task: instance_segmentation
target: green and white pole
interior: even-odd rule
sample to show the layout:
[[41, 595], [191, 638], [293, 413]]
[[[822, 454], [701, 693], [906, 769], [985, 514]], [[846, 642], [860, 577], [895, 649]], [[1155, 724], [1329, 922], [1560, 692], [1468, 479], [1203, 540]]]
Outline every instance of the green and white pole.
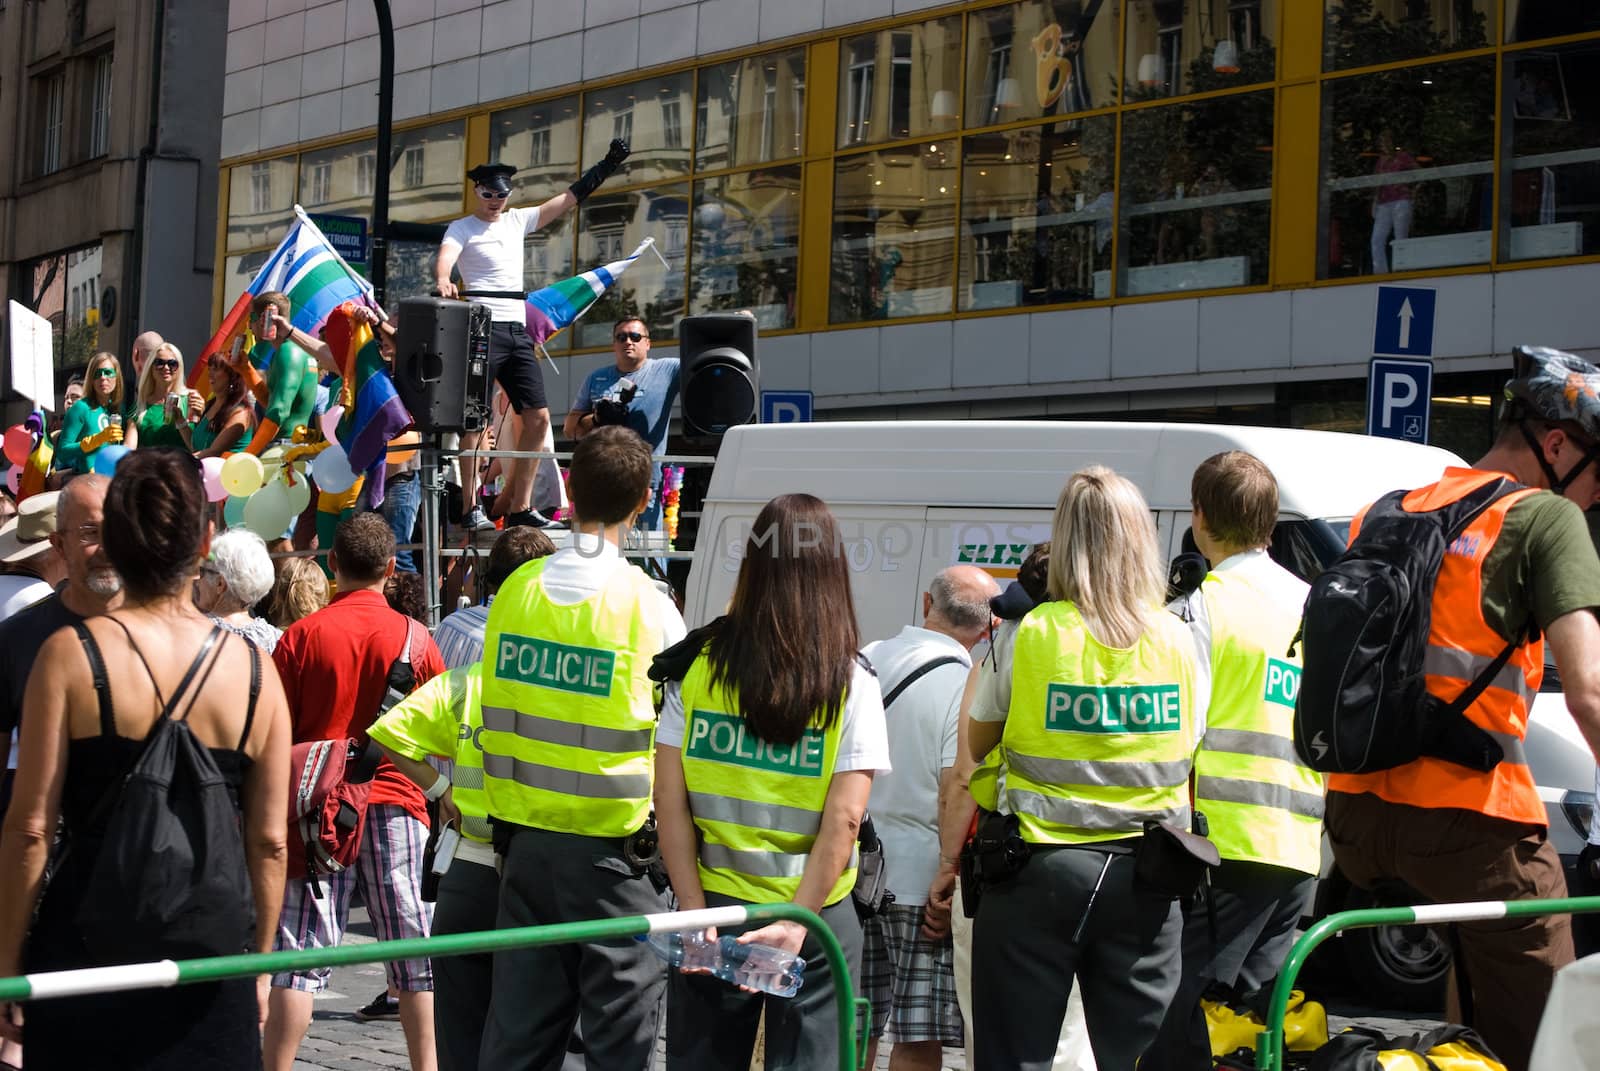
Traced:
[[856, 1005], [844, 952], [832, 932], [816, 913], [788, 903], [729, 907], [614, 918], [305, 950], [228, 956], [180, 961], [171, 960], [34, 974], [0, 979], [0, 1001], [28, 1001], [132, 990], [159, 988], [323, 967], [488, 952], [528, 947], [604, 941], [674, 932], [697, 932], [710, 927], [727, 928], [779, 920], [798, 922], [819, 939], [834, 979], [839, 1025], [839, 1069], [857, 1071]]

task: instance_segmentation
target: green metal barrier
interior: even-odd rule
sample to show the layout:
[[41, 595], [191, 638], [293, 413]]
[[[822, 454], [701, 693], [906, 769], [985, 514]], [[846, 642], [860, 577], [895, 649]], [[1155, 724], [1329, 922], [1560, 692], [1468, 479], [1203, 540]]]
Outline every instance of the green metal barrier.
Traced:
[[1330, 915], [1317, 922], [1296, 941], [1279, 974], [1267, 1012], [1266, 1029], [1257, 1036], [1256, 1067], [1259, 1071], [1282, 1071], [1284, 1055], [1283, 1023], [1295, 979], [1313, 950], [1325, 940], [1347, 929], [1393, 925], [1429, 925], [1564, 913], [1600, 913], [1600, 896], [1503, 902], [1490, 901], [1352, 910]]
[[816, 913], [790, 903], [663, 913], [305, 950], [135, 964], [44, 973], [0, 979], [0, 1001], [25, 1001], [181, 985], [322, 967], [487, 952], [528, 947], [601, 941], [660, 933], [698, 931], [710, 927], [735, 927], [746, 923], [786, 920], [800, 923], [821, 942], [835, 985], [839, 1024], [839, 1071], [858, 1071], [856, 1035], [856, 1004], [848, 967], [840, 943]]

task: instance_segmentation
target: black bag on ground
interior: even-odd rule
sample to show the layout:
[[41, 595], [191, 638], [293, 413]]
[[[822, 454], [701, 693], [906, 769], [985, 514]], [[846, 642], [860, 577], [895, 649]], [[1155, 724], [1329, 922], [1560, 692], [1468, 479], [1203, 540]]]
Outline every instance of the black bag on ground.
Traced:
[[1510, 643], [1455, 701], [1447, 703], [1426, 691], [1424, 663], [1431, 620], [1432, 595], [1446, 550], [1485, 508], [1520, 486], [1507, 479], [1493, 480], [1459, 500], [1435, 511], [1410, 512], [1400, 508], [1405, 491], [1390, 492], [1371, 505], [1350, 548], [1311, 584], [1298, 642], [1303, 642], [1303, 666], [1293, 721], [1296, 751], [1309, 767], [1325, 773], [1361, 773], [1393, 768], [1426, 756], [1439, 757], [1483, 772], [1493, 768], [1504, 755], [1501, 746], [1462, 714], [1501, 670], [1517, 646]]
[[[104, 964], [236, 954], [246, 950], [256, 920], [239, 819], [228, 785], [208, 748], [195, 737], [185, 719], [216, 660], [214, 651], [224, 630], [214, 628], [171, 699], [167, 700], [127, 776], [111, 788], [96, 810], [111, 814], [75, 917], [87, 949]], [[110, 711], [109, 688], [100, 651], [82, 623], [74, 626], [90, 660], [104, 720]], [[251, 690], [240, 748], [248, 738], [260, 685], [259, 651], [251, 644]], [[182, 718], [173, 712], [187, 694]], [[193, 678], [211, 657], [198, 684]]]
[[1439, 1071], [1441, 1065], [1429, 1055], [1447, 1059], [1448, 1067], [1461, 1069], [1473, 1066], [1488, 1071], [1504, 1071], [1504, 1066], [1476, 1033], [1468, 1027], [1450, 1024], [1410, 1036], [1389, 1036], [1376, 1029], [1356, 1026], [1333, 1036], [1322, 1046], [1310, 1054], [1309, 1071], [1381, 1071], [1393, 1067], [1415, 1067], [1411, 1054], [1419, 1055], [1429, 1071]]

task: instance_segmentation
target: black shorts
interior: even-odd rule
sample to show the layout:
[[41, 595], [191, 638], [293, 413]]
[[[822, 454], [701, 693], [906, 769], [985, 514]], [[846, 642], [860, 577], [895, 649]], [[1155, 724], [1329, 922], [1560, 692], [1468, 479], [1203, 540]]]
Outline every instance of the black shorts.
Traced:
[[489, 351], [491, 377], [500, 384], [514, 410], [519, 414], [528, 409], [547, 409], [548, 405], [542, 376], [532, 340], [522, 323], [495, 321], [492, 326]]

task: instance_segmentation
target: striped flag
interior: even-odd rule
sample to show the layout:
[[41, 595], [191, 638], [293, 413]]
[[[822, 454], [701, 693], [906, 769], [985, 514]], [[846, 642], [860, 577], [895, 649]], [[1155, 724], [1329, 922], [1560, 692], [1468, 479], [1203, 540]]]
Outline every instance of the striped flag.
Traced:
[[526, 301], [526, 329], [536, 344], [541, 344], [577, 320], [654, 242], [653, 237], [646, 237], [631, 255], [626, 258], [557, 282], [528, 294]]
[[370, 325], [354, 316], [354, 303], [343, 303], [327, 319], [326, 339], [338, 362], [342, 378], [338, 402], [345, 408], [336, 431], [337, 440], [347, 455], [352, 471], [368, 476], [368, 496], [370, 504], [376, 508], [383, 500], [387, 444], [414, 422], [399, 397]]

